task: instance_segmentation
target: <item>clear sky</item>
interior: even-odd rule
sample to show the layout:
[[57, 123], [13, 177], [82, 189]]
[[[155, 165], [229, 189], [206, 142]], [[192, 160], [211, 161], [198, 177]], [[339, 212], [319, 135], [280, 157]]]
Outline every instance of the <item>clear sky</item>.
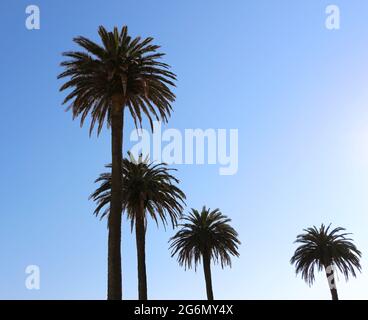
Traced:
[[[100, 221], [92, 215], [94, 204], [87, 199], [95, 187], [93, 182], [110, 160], [110, 136], [107, 130], [98, 137], [88, 138], [88, 126], [81, 128], [60, 105], [65, 94], [57, 92], [62, 82], [55, 78], [60, 71], [61, 52], [75, 48], [71, 38], [81, 35], [97, 40], [97, 29], [100, 24], [108, 28], [128, 24], [131, 35], [152, 36], [167, 54], [166, 59], [178, 76], [177, 100], [174, 105], [175, 112], [166, 128], [239, 129], [239, 170], [235, 176], [220, 176], [216, 165], [177, 165], [182, 189], [187, 193], [187, 208], [218, 207], [231, 218], [242, 242], [239, 259], [233, 259], [233, 268], [213, 267], [213, 282], [215, 299], [330, 299], [326, 277], [322, 273], [311, 289], [295, 273], [289, 261], [295, 247], [293, 241], [303, 228], [323, 223], [346, 227], [363, 253], [363, 273], [346, 284], [341, 274], [337, 286], [341, 299], [367, 299], [368, 207], [368, 2], [364, 0], [322, 0], [184, 1], [114, 0], [44, 1], [2, 0], [0, 4], [0, 35], [2, 42], [0, 54], [1, 147], [0, 174], [1, 221], [0, 226], [0, 299], [104, 299], [106, 295], [107, 251], [106, 221]], [[205, 299], [205, 287], [202, 269], [185, 271], [169, 256], [167, 240], [175, 232], [150, 225], [147, 236], [148, 297], [159, 299]], [[136, 299], [137, 291], [135, 240], [124, 218], [123, 233], [123, 288], [125, 298]], [[341, 29], [333, 31], [325, 29], [325, 7], [332, 2], [341, 9]], [[41, 29], [30, 31], [25, 28], [25, 7], [30, 4], [39, 5], [41, 12]], [[27, 290], [25, 268], [29, 265], [39, 265], [41, 272], [41, 290]], [[125, 131], [125, 151], [129, 145], [128, 136], [133, 127], [131, 119], [127, 117]]]

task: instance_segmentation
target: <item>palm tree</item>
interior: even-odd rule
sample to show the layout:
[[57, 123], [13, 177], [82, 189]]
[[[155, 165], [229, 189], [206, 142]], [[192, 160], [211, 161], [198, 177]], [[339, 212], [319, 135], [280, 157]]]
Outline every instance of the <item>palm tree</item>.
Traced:
[[237, 232], [228, 224], [231, 220], [221, 213], [218, 208], [212, 211], [204, 206], [201, 212], [193, 209], [188, 216], [182, 218], [186, 222], [180, 225], [182, 228], [169, 240], [172, 242], [169, 249], [172, 249], [172, 257], [178, 253], [178, 262], [186, 268], [191, 268], [193, 263], [196, 270], [198, 264], [202, 258], [206, 285], [207, 297], [209, 301], [214, 299], [212, 286], [211, 273], [211, 259], [215, 262], [220, 262], [222, 268], [226, 265], [231, 266], [231, 260], [230, 255], [239, 257], [238, 249], [239, 241]]
[[159, 46], [152, 44], [153, 38], [132, 38], [128, 34], [128, 29], [125, 25], [120, 31], [115, 27], [112, 32], [108, 32], [104, 27], [100, 26], [98, 32], [103, 45], [100, 45], [82, 36], [76, 37], [73, 41], [85, 51], [74, 51], [62, 53], [68, 59], [60, 64], [66, 69], [57, 78], [69, 78], [59, 90], [72, 89], [65, 99], [63, 103], [71, 102], [67, 110], [72, 109], [73, 118], [80, 118], [81, 127], [89, 113], [91, 117], [90, 136], [97, 123], [97, 134], [99, 134], [106, 120], [107, 126], [111, 128], [112, 179], [111, 184], [111, 213], [108, 220], [109, 233], [108, 238], [108, 299], [118, 300], [122, 298], [121, 253], [121, 244], [122, 178], [121, 174], [124, 110], [128, 109], [136, 125], [142, 125], [142, 114], [146, 115], [153, 129], [152, 116], [158, 120], [160, 119], [166, 122], [171, 113], [171, 103], [175, 100], [175, 96], [170, 90], [169, 86], [174, 86], [175, 74], [169, 71], [169, 65], [158, 61], [165, 54], [156, 52]]
[[301, 273], [302, 277], [309, 285], [313, 284], [315, 277], [314, 272], [316, 267], [319, 272], [324, 269], [328, 280], [332, 297], [332, 300], [338, 300], [338, 297], [335, 280], [334, 271], [336, 266], [344, 275], [347, 281], [350, 273], [356, 278], [355, 269], [361, 271], [360, 259], [361, 253], [351, 241], [353, 240], [345, 237], [350, 233], [339, 233], [346, 230], [340, 227], [330, 230], [330, 225], [326, 228], [323, 223], [319, 229], [314, 226], [308, 229], [304, 229], [305, 233], [298, 235], [295, 243], [301, 244], [296, 250], [293, 256], [290, 260], [291, 264], [295, 264], [297, 274]]
[[[141, 156], [137, 162], [131, 155], [130, 160], [124, 158], [122, 166], [123, 192], [123, 208], [131, 222], [131, 229], [135, 226], [137, 253], [138, 275], [138, 288], [139, 300], [147, 300], [147, 288], [145, 254], [145, 239], [147, 224], [147, 214], [157, 223], [160, 219], [165, 227], [170, 219], [173, 229], [177, 224], [177, 220], [181, 215], [185, 198], [185, 194], [175, 185], [180, 181], [169, 172], [175, 169], [169, 169], [166, 164], [162, 163], [155, 164], [142, 161]], [[91, 196], [97, 203], [95, 214], [103, 217], [109, 214], [109, 200], [111, 196], [111, 173], [104, 173], [95, 181], [101, 185]]]

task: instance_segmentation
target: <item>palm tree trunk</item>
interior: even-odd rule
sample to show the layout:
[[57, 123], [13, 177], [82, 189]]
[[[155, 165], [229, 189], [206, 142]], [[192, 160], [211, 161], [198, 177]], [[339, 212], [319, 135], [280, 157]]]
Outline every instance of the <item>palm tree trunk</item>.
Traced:
[[122, 281], [121, 258], [121, 237], [122, 193], [122, 152], [123, 130], [123, 117], [124, 113], [123, 100], [120, 96], [114, 96], [112, 99], [111, 122], [112, 165], [111, 180], [111, 196], [110, 211], [108, 223], [109, 230], [108, 231], [108, 291], [107, 296], [108, 300], [122, 300]]
[[210, 256], [209, 254], [204, 254], [203, 257], [203, 263], [205, 279], [206, 284], [207, 298], [209, 300], [214, 300], [212, 286], [211, 274], [211, 270], [210, 263], [211, 263]]
[[338, 297], [335, 280], [334, 276], [334, 272], [332, 266], [332, 265], [325, 267], [326, 272], [326, 276], [328, 281], [331, 293], [332, 299], [333, 300], [339, 300]]
[[137, 253], [138, 275], [138, 292], [139, 300], [147, 300], [147, 283], [146, 274], [145, 251], [145, 236], [144, 213], [144, 208], [142, 204], [141, 206], [140, 213], [136, 217], [135, 225], [136, 229], [136, 237]]

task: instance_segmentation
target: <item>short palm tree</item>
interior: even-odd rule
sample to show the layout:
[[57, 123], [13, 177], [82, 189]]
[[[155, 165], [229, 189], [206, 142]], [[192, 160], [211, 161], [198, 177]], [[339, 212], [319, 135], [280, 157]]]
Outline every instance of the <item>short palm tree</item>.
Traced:
[[[130, 160], [124, 158], [122, 168], [123, 190], [123, 199], [122, 203], [124, 212], [126, 212], [128, 217], [131, 221], [132, 231], [135, 224], [137, 252], [138, 276], [138, 294], [140, 300], [147, 300], [147, 288], [145, 254], [145, 239], [148, 215], [158, 224], [159, 219], [166, 227], [169, 219], [174, 228], [177, 224], [177, 219], [181, 217], [185, 198], [185, 194], [175, 185], [180, 181], [170, 173], [175, 169], [169, 169], [166, 164], [162, 163], [155, 164], [142, 161], [141, 156], [137, 162], [131, 155]], [[103, 173], [96, 181], [101, 185], [91, 196], [97, 203], [95, 214], [103, 217], [109, 214], [109, 204], [111, 196], [111, 173]]]
[[112, 32], [108, 32], [104, 27], [100, 26], [98, 31], [102, 46], [82, 36], [76, 37], [73, 41], [81, 47], [84, 51], [73, 51], [62, 53], [68, 59], [60, 64], [66, 69], [57, 78], [69, 78], [59, 90], [72, 89], [65, 99], [63, 103], [71, 102], [67, 110], [72, 109], [73, 119], [79, 117], [82, 126], [87, 116], [91, 115], [90, 134], [97, 123], [97, 133], [99, 134], [106, 120], [107, 126], [111, 128], [112, 182], [111, 212], [108, 222], [109, 229], [108, 242], [108, 299], [122, 299], [121, 250], [121, 195], [122, 187], [121, 172], [124, 110], [128, 109], [136, 125], [142, 123], [142, 115], [146, 115], [152, 127], [152, 117], [166, 121], [170, 115], [171, 103], [176, 99], [169, 87], [174, 85], [175, 75], [169, 71], [169, 65], [158, 61], [165, 54], [156, 52], [159, 46], [152, 44], [153, 38], [133, 38], [128, 35], [128, 29], [125, 25], [120, 31], [115, 27]]
[[314, 226], [308, 229], [304, 229], [305, 233], [298, 235], [295, 243], [301, 244], [296, 250], [290, 262], [295, 265], [297, 274], [301, 273], [302, 277], [309, 285], [313, 284], [315, 277], [314, 273], [316, 267], [319, 272], [324, 269], [328, 280], [333, 301], [338, 300], [338, 296], [336, 287], [334, 271], [336, 266], [344, 275], [347, 281], [350, 274], [356, 277], [355, 269], [361, 271], [360, 259], [361, 253], [352, 242], [352, 239], [346, 237], [350, 233], [340, 233], [346, 229], [339, 227], [330, 231], [330, 225], [326, 228], [323, 223], [320, 228]]
[[207, 297], [209, 301], [214, 299], [212, 286], [211, 273], [211, 259], [215, 262], [220, 262], [222, 268], [227, 265], [231, 266], [231, 255], [239, 257], [238, 249], [239, 241], [237, 232], [228, 224], [231, 220], [221, 213], [219, 209], [211, 210], [203, 207], [201, 213], [193, 208], [189, 215], [183, 218], [184, 223], [179, 226], [183, 227], [170, 240], [171, 242], [170, 249], [172, 249], [172, 257], [177, 254], [179, 264], [185, 266], [185, 268], [191, 268], [193, 263], [196, 270], [198, 264], [202, 259], [206, 285]]

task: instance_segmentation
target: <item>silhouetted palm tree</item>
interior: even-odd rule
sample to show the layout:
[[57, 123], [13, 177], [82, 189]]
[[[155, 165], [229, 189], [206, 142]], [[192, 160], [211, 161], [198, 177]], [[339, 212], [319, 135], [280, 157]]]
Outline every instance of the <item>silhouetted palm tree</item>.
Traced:
[[220, 262], [222, 268], [226, 265], [231, 266], [231, 255], [239, 257], [238, 249], [239, 241], [237, 232], [229, 225], [230, 220], [217, 209], [212, 211], [203, 207], [201, 213], [193, 208], [188, 216], [182, 219], [187, 222], [180, 225], [182, 228], [177, 232], [175, 236], [170, 239], [171, 242], [170, 249], [172, 249], [172, 257], [178, 253], [178, 262], [186, 268], [191, 268], [193, 263], [196, 270], [198, 264], [202, 258], [206, 285], [207, 297], [209, 301], [214, 299], [212, 286], [211, 273], [211, 259], [215, 262]]
[[108, 32], [104, 27], [100, 26], [98, 32], [103, 46], [81, 36], [73, 40], [85, 51], [68, 52], [62, 54], [69, 59], [60, 64], [66, 69], [57, 78], [69, 77], [68, 81], [59, 90], [73, 89], [66, 97], [63, 103], [72, 102], [68, 108], [72, 110], [73, 119], [79, 117], [82, 126], [88, 114], [91, 114], [90, 135], [96, 123], [98, 123], [97, 133], [99, 134], [106, 120], [107, 125], [111, 127], [112, 183], [111, 212], [108, 223], [109, 228], [108, 245], [108, 299], [121, 299], [122, 295], [121, 264], [121, 193], [122, 187], [121, 172], [124, 110], [127, 108], [132, 116], [136, 126], [142, 122], [142, 114], [147, 116], [152, 127], [152, 116], [158, 120], [167, 121], [171, 111], [171, 104], [175, 98], [168, 86], [174, 86], [175, 75], [168, 70], [168, 65], [158, 61], [164, 54], [155, 52], [160, 47], [152, 44], [153, 38], [142, 39], [138, 37], [133, 39], [128, 34], [128, 30], [125, 25], [120, 31], [115, 27], [112, 32]]
[[335, 267], [342, 272], [347, 281], [350, 273], [356, 278], [355, 268], [361, 272], [360, 259], [361, 253], [351, 241], [353, 240], [345, 237], [350, 233], [339, 233], [346, 230], [340, 227], [330, 230], [330, 225], [326, 228], [323, 223], [320, 228], [315, 227], [304, 229], [305, 233], [298, 235], [295, 243], [301, 244], [296, 250], [290, 262], [295, 265], [297, 274], [301, 273], [302, 277], [309, 285], [313, 284], [315, 277], [314, 273], [316, 267], [319, 272], [324, 269], [328, 280], [333, 301], [338, 300], [338, 296], [336, 287], [334, 271]]
[[[180, 218], [185, 198], [185, 195], [175, 184], [180, 182], [169, 172], [175, 169], [169, 169], [166, 164], [162, 163], [157, 164], [149, 163], [140, 157], [137, 162], [132, 156], [130, 160], [124, 158], [122, 168], [123, 188], [122, 197], [123, 208], [131, 222], [131, 227], [135, 226], [137, 251], [138, 273], [138, 292], [140, 300], [147, 300], [147, 288], [145, 254], [145, 238], [147, 223], [147, 214], [157, 223], [160, 219], [165, 227], [170, 219], [173, 228], [177, 223], [177, 219]], [[98, 202], [95, 214], [103, 217], [109, 213], [109, 200], [111, 196], [111, 173], [104, 173], [95, 181], [102, 184], [90, 197]]]

